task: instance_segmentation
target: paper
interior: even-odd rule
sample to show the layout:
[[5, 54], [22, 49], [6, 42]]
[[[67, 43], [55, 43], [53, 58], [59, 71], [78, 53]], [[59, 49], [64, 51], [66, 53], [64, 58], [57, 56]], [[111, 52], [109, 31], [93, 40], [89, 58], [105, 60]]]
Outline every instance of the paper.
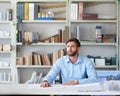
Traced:
[[76, 85], [75, 88], [75, 89], [80, 92], [97, 92], [102, 91], [102, 89], [99, 83], [91, 83], [89, 84]]

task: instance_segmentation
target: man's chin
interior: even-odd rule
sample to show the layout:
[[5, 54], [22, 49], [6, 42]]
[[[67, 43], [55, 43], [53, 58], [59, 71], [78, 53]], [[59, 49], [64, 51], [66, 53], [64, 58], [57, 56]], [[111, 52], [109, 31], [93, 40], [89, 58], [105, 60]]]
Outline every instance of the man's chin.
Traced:
[[68, 56], [72, 57], [76, 56], [73, 54], [68, 54]]
[[73, 54], [68, 54], [68, 56], [73, 57], [78, 53], [71, 53]]

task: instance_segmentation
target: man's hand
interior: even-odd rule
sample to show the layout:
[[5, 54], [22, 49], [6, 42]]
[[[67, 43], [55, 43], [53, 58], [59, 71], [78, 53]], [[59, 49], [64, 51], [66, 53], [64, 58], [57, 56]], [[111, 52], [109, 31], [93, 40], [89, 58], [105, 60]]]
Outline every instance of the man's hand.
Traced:
[[74, 85], [79, 84], [78, 80], [71, 80], [73, 81], [63, 82], [63, 85]]
[[47, 81], [43, 81], [45, 82], [42, 82], [40, 87], [50, 87], [51, 86], [49, 82]]

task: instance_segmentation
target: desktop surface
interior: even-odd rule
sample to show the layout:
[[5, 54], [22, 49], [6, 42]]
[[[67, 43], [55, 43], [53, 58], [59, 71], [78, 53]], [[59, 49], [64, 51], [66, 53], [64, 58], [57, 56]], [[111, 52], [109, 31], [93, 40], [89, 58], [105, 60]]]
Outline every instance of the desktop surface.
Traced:
[[112, 90], [103, 90], [100, 84], [98, 83], [93, 83], [89, 84], [75, 85], [69, 85], [55, 84], [51, 85], [51, 87], [44, 88], [40, 87], [40, 84], [1, 84], [0, 87], [0, 95], [120, 95], [120, 91]]

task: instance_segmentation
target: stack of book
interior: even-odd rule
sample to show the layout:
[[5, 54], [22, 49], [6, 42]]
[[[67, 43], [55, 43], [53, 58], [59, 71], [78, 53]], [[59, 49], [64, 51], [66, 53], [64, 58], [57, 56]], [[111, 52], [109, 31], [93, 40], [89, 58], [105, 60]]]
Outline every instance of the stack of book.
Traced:
[[65, 53], [64, 49], [60, 49], [62, 50], [54, 51], [50, 54], [40, 54], [37, 52], [32, 52], [30, 56], [17, 57], [16, 60], [16, 64], [19, 65], [25, 65], [29, 66], [34, 65], [43, 66], [41, 65], [46, 66], [50, 66], [59, 58], [64, 55], [65, 55]]
[[72, 3], [71, 6], [71, 12], [70, 10], [71, 14], [71, 20], [97, 20], [98, 18], [98, 14], [96, 13], [85, 13], [84, 11], [84, 7], [85, 3], [81, 2], [77, 3]]

